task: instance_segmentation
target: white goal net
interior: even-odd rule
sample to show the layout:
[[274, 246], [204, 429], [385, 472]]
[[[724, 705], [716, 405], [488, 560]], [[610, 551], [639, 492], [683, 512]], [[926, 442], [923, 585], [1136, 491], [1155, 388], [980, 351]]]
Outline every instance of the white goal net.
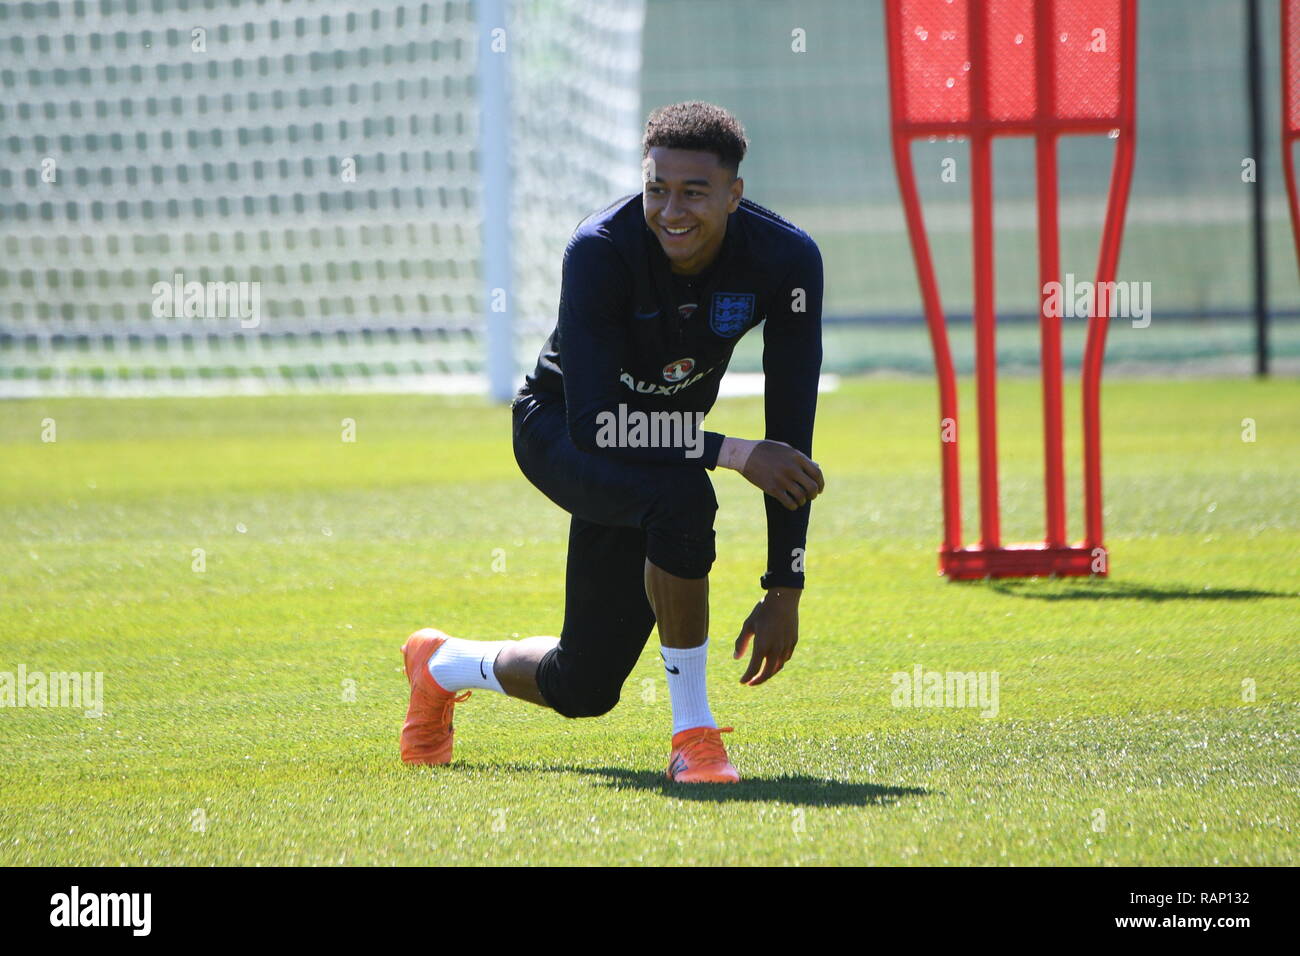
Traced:
[[511, 391], [555, 319], [562, 248], [581, 216], [638, 187], [642, 0], [446, 0], [442, 2], [96, 0], [0, 5], [0, 396], [249, 393], [303, 389]]

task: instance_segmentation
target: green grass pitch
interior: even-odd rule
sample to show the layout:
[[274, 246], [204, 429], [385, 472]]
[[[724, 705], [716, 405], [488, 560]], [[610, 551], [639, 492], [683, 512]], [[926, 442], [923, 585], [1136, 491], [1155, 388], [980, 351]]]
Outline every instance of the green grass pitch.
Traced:
[[[0, 864], [1295, 864], [1300, 861], [1300, 658], [1297, 654], [1300, 581], [1300, 387], [1293, 381], [1112, 381], [1102, 391], [1110, 579], [949, 583], [935, 575], [940, 518], [935, 388], [931, 380], [853, 380], [821, 398], [815, 451], [828, 487], [813, 507], [800, 645], [786, 670], [761, 688], [740, 687], [730, 644], [759, 591], [765, 543], [760, 493], [733, 473], [717, 472], [719, 557], [712, 578], [711, 701], [744, 782], [733, 788], [665, 786], [670, 709], [653, 636], [612, 714], [580, 722], [481, 690], [457, 710], [457, 761], [447, 768], [405, 768], [396, 745], [407, 696], [398, 648], [409, 631], [429, 624], [474, 639], [559, 633], [567, 518], [519, 475], [509, 447], [509, 410], [476, 400], [409, 396], [114, 401], [58, 400], [0, 403], [0, 672], [102, 671], [104, 715], [65, 708], [0, 708]], [[1001, 384], [1004, 533], [1008, 540], [1032, 540], [1041, 532], [1040, 403], [1032, 380]], [[892, 674], [922, 669], [999, 675], [997, 716], [968, 707], [894, 707]], [[761, 435], [762, 402], [724, 399], [707, 424], [732, 434]], [[1077, 410], [1068, 423], [1072, 537], [1080, 534]], [[974, 441], [965, 442], [967, 539], [975, 538]], [[355, 421], [355, 442], [342, 441], [343, 419]]]

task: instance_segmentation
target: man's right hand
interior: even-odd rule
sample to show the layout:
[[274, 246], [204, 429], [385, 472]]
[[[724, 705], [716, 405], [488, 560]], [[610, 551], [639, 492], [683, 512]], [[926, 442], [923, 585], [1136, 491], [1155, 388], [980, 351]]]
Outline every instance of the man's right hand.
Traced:
[[747, 480], [777, 500], [789, 510], [795, 510], [812, 500], [825, 489], [824, 477], [818, 465], [805, 455], [784, 442], [762, 440], [751, 452], [742, 473]]

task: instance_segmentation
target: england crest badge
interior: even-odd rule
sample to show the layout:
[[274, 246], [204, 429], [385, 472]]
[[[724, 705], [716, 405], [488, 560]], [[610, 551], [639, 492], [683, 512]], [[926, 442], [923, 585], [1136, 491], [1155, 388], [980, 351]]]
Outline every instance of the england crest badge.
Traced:
[[714, 333], [725, 338], [735, 337], [750, 325], [753, 314], [755, 296], [751, 293], [738, 293], [714, 292], [712, 299], [710, 314], [710, 326]]

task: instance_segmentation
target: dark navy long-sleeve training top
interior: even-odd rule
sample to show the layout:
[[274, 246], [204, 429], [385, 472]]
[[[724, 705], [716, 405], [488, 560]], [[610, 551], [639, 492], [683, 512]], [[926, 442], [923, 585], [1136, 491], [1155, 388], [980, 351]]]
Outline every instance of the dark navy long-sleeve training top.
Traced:
[[[704, 272], [690, 277], [674, 274], [658, 240], [645, 221], [640, 192], [620, 199], [579, 223], [564, 253], [558, 321], [519, 393], [564, 402], [570, 436], [575, 445], [586, 452], [626, 460], [715, 468], [724, 435], [704, 431], [703, 446], [639, 447], [599, 440], [602, 428], [617, 420], [620, 403], [628, 410], [708, 413], [717, 398], [720, 380], [739, 338], [763, 322], [766, 439], [784, 442], [810, 456], [821, 361], [822, 259], [813, 238], [780, 216], [744, 198], [729, 217], [720, 254]], [[804, 587], [803, 561], [810, 503], [792, 512], [765, 494], [769, 560], [761, 586]]]

